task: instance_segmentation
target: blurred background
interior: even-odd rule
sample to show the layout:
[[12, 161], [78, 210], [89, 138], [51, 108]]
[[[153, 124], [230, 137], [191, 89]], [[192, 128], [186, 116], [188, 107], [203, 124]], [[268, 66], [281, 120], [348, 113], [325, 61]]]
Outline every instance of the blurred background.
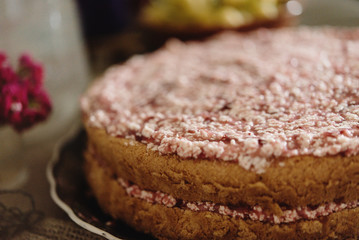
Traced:
[[359, 16], [358, 1], [352, 0], [297, 0], [293, 1], [281, 0], [203, 0], [196, 1], [184, 0], [105, 0], [100, 3], [95, 0], [77, 0], [83, 33], [85, 38], [92, 71], [96, 73], [104, 71], [109, 65], [123, 61], [131, 55], [155, 50], [163, 44], [168, 38], [175, 37], [183, 40], [200, 39], [225, 29], [244, 31], [252, 30], [258, 27], [275, 27], [301, 24], [312, 25], [359, 26]]

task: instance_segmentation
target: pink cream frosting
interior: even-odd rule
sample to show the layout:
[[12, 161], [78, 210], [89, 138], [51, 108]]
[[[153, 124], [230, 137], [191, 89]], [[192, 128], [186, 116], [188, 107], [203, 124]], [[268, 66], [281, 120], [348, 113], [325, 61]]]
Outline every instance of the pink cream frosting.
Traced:
[[331, 202], [312, 208], [307, 206], [284, 210], [281, 216], [266, 213], [260, 206], [248, 207], [234, 207], [208, 202], [196, 201], [198, 202], [190, 202], [181, 200], [177, 200], [171, 195], [158, 191], [155, 192], [141, 189], [140, 187], [121, 178], [118, 178], [117, 181], [125, 190], [129, 196], [141, 199], [153, 204], [160, 204], [170, 208], [173, 207], [177, 207], [194, 211], [208, 211], [218, 213], [222, 215], [245, 219], [250, 219], [255, 221], [268, 222], [276, 224], [294, 222], [303, 219], [312, 220], [320, 217], [327, 216], [332, 213], [338, 212], [347, 209], [355, 208], [359, 206], [359, 202], [358, 200], [346, 203], [339, 203]]
[[146, 144], [148, 148], [163, 154], [176, 154], [183, 158], [202, 158], [236, 162], [244, 168], [262, 174], [273, 158], [303, 155], [323, 156], [341, 154], [348, 156], [359, 154], [359, 29], [316, 28], [302, 27], [272, 30], [262, 29], [248, 33], [225, 32], [206, 41], [184, 43], [177, 40], [171, 40], [161, 49], [151, 54], [135, 56], [121, 66], [114, 66], [105, 73], [101, 80], [94, 83], [81, 100], [82, 109], [91, 126], [103, 128], [111, 135], [139, 141]]

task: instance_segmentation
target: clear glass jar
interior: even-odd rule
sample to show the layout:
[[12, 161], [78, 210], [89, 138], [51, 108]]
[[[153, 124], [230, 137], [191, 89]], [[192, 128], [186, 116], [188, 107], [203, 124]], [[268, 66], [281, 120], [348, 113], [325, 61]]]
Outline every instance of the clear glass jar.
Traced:
[[23, 184], [27, 180], [28, 172], [27, 165], [22, 155], [23, 153], [23, 144], [22, 135], [17, 132], [11, 127], [6, 125], [0, 127], [0, 140], [1, 144], [0, 151], [0, 190], [5, 189], [12, 189], [17, 188]]
[[75, 3], [71, 0], [0, 0], [0, 49], [6, 52], [10, 57], [11, 62], [15, 64], [19, 56], [25, 52], [31, 54], [34, 60], [43, 64], [45, 72], [45, 86], [48, 91], [53, 103], [53, 111], [49, 118], [46, 122], [39, 124], [24, 133], [24, 139], [25, 145], [36, 143], [52, 138], [61, 136], [72, 126], [74, 122], [79, 120], [79, 107], [78, 100], [89, 79], [86, 59], [82, 41], [78, 15]]

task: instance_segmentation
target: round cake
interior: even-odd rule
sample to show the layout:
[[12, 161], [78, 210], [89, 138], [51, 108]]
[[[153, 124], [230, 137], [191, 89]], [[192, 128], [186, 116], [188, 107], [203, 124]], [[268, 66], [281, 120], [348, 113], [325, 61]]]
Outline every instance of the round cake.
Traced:
[[88, 137], [84, 168], [88, 182], [102, 209], [116, 219], [121, 219], [138, 230], [151, 234], [159, 239], [357, 239], [359, 233], [359, 29], [297, 27], [272, 30], [262, 29], [246, 33], [225, 32], [201, 42], [182, 42], [171, 39], [162, 49], [147, 55], [134, 56], [125, 63], [111, 68], [87, 90], [81, 100], [84, 124]]

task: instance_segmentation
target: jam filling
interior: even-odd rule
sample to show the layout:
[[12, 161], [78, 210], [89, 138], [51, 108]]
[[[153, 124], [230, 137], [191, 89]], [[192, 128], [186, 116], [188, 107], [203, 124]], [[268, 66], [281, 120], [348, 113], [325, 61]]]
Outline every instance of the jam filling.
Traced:
[[359, 202], [358, 200], [345, 203], [340, 203], [332, 202], [323, 204], [316, 207], [312, 207], [306, 206], [283, 210], [283, 214], [280, 216], [273, 214], [266, 213], [260, 206], [237, 207], [218, 204], [210, 202], [204, 202], [200, 201], [192, 202], [176, 199], [169, 194], [158, 191], [150, 191], [141, 189], [138, 185], [129, 182], [121, 178], [117, 178], [118, 183], [124, 188], [129, 196], [144, 200], [152, 204], [160, 204], [170, 208], [173, 207], [178, 207], [182, 209], [186, 209], [198, 212], [201, 211], [208, 211], [227, 216], [244, 219], [250, 219], [255, 221], [268, 222], [275, 224], [286, 223], [291, 223], [302, 219], [309, 220], [316, 219], [320, 217], [327, 216], [332, 213], [338, 212], [345, 209], [351, 209], [359, 206]]

